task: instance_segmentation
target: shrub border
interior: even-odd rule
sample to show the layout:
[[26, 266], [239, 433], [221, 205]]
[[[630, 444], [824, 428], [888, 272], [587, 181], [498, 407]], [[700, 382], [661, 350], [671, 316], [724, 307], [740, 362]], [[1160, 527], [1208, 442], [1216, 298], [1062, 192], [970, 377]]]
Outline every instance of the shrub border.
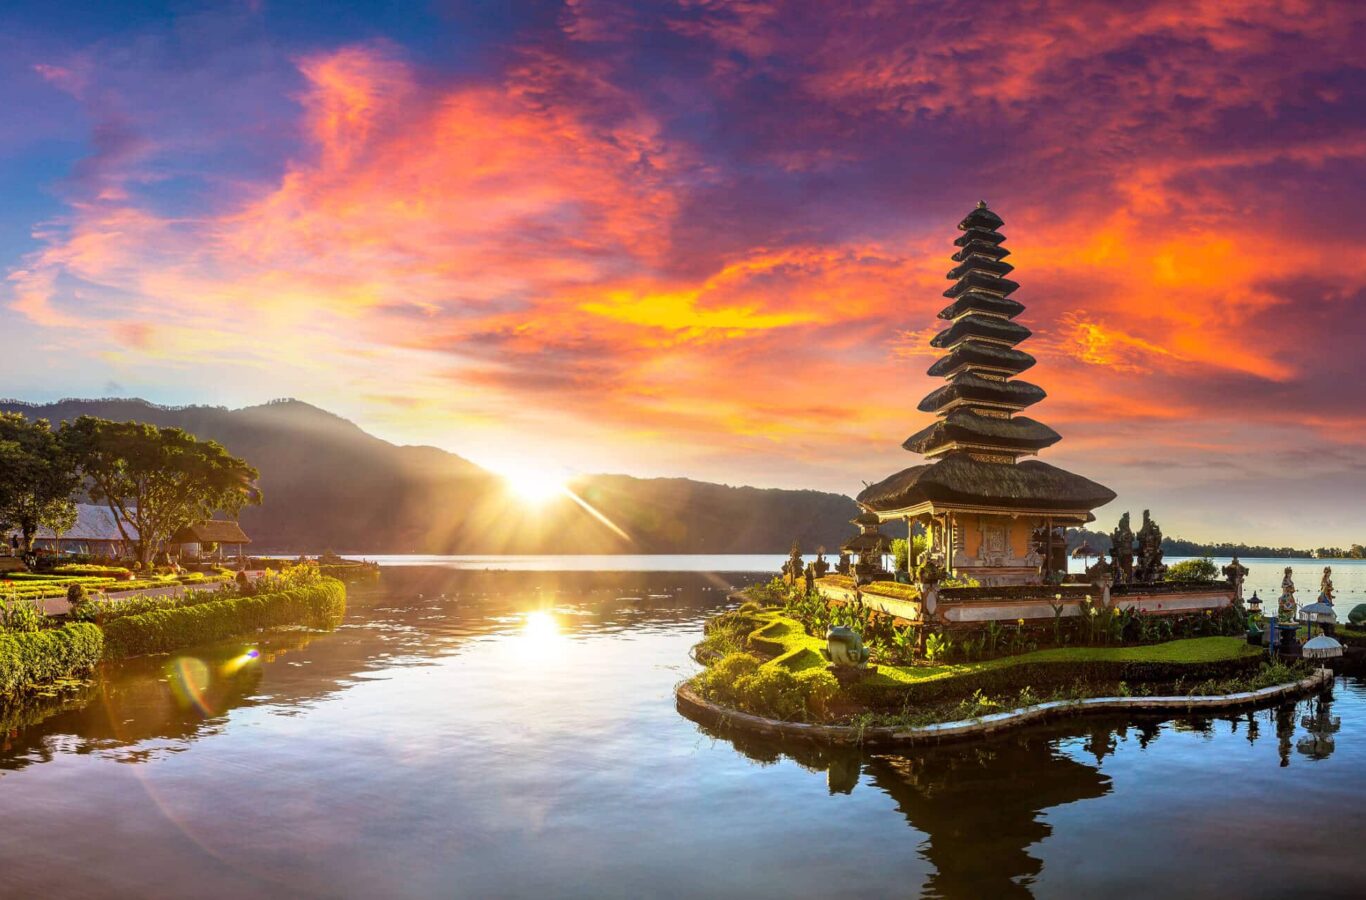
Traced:
[[1045, 702], [1016, 710], [986, 715], [974, 719], [912, 727], [823, 725], [776, 720], [738, 711], [706, 700], [685, 682], [675, 688], [676, 707], [684, 716], [694, 720], [763, 735], [833, 744], [891, 746], [980, 738], [1022, 725], [1065, 716], [1101, 712], [1190, 712], [1242, 707], [1309, 692], [1332, 682], [1333, 673], [1324, 667], [1302, 680], [1252, 691], [1221, 695], [1170, 696], [1162, 697], [1105, 697]]
[[105, 639], [104, 657], [110, 658], [171, 652], [181, 647], [230, 638], [262, 629], [295, 625], [324, 628], [335, 627], [344, 615], [347, 591], [341, 581], [329, 577], [316, 584], [265, 594], [219, 600], [117, 618], [102, 626]]

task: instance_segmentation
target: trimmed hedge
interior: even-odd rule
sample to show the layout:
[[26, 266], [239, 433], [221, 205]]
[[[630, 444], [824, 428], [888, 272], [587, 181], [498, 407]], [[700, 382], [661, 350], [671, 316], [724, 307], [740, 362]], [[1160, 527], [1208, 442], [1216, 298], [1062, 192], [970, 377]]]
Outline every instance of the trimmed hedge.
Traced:
[[211, 642], [262, 629], [288, 625], [301, 625], [320, 628], [335, 628], [345, 614], [346, 594], [344, 585], [335, 579], [325, 578], [319, 584], [276, 593], [223, 600], [123, 617], [110, 622], [104, 629], [106, 651], [109, 656], [127, 656], [167, 652], [185, 646]]
[[1182, 681], [1188, 684], [1255, 673], [1265, 660], [1264, 656], [1256, 655], [1214, 661], [1193, 663], [1105, 660], [1028, 662], [967, 673], [951, 677], [911, 683], [900, 683], [881, 680], [876, 675], [852, 687], [853, 695], [871, 706], [894, 709], [910, 704], [929, 704], [961, 699], [979, 690], [990, 696], [1015, 695], [1027, 687], [1039, 693], [1080, 684], [1167, 684]]
[[12, 696], [40, 684], [91, 672], [101, 660], [105, 644], [105, 638], [99, 627], [89, 623], [71, 623], [61, 628], [35, 632], [0, 634], [0, 697]]
[[[1202, 637], [1145, 645], [1054, 648], [970, 663], [907, 667], [879, 664], [878, 671], [850, 689], [852, 696], [875, 708], [901, 708], [908, 704], [930, 704], [960, 699], [980, 690], [990, 694], [1015, 694], [1026, 687], [1036, 690], [1071, 687], [1078, 682], [1149, 684], [1182, 681], [1190, 683], [1254, 673], [1265, 657], [1238, 637]], [[752, 617], [758, 625], [747, 637], [748, 648], [770, 659], [765, 664], [799, 672], [825, 663], [819, 652], [825, 641], [807, 635], [798, 621], [774, 612]]]

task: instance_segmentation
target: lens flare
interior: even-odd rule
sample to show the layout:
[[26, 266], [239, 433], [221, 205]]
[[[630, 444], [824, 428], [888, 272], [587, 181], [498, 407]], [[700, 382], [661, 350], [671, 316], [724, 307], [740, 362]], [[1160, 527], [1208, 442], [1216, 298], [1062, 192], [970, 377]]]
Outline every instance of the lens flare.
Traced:
[[225, 676], [231, 676], [242, 670], [245, 666], [259, 659], [261, 653], [255, 648], [250, 648], [241, 654], [225, 662], [222, 667], [222, 674]]
[[182, 656], [172, 661], [168, 668], [168, 675], [173, 694], [182, 705], [196, 709], [203, 716], [211, 716], [214, 712], [205, 693], [211, 683], [211, 673], [208, 665], [196, 657]]

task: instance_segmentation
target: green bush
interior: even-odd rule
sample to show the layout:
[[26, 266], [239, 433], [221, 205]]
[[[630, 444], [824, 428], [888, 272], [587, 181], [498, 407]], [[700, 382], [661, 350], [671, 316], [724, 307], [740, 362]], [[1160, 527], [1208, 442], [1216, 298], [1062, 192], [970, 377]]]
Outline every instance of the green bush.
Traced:
[[1218, 568], [1210, 557], [1184, 560], [1169, 566], [1166, 575], [1167, 581], [1215, 581], [1220, 574]]
[[0, 634], [0, 696], [12, 696], [38, 685], [87, 673], [95, 668], [103, 655], [104, 637], [98, 626], [87, 623], [71, 623], [60, 629], [14, 634]]
[[132, 574], [128, 568], [120, 566], [106, 566], [86, 564], [66, 564], [53, 567], [50, 571], [54, 574], [61, 575], [95, 577], [113, 577], [128, 576]]
[[228, 599], [235, 594], [214, 591], [189, 589], [177, 595], [159, 595], [97, 600], [89, 598], [72, 606], [68, 616], [75, 621], [90, 621], [103, 626], [117, 619], [156, 611], [180, 608]]
[[840, 690], [835, 678], [823, 669], [816, 668], [794, 673], [786, 667], [775, 665], [761, 665], [758, 658], [748, 653], [730, 653], [714, 666], [700, 674], [695, 683], [700, 692], [710, 700], [758, 715], [787, 720], [797, 720], [825, 714]]
[[705, 697], [733, 706], [736, 701], [734, 687], [737, 680], [756, 671], [760, 665], [760, 660], [751, 654], [737, 651], [725, 655], [721, 660], [698, 676], [697, 685]]
[[334, 579], [322, 579], [312, 586], [275, 593], [213, 601], [118, 618], [105, 625], [105, 639], [109, 656], [124, 656], [166, 652], [185, 646], [211, 642], [262, 629], [287, 625], [334, 628], [344, 616], [346, 595], [344, 584]]
[[793, 673], [783, 667], [766, 666], [735, 680], [734, 691], [740, 709], [759, 715], [786, 720], [800, 719], [805, 711], [805, 699], [801, 684]]
[[0, 598], [0, 633], [29, 633], [41, 630], [46, 618], [43, 612], [30, 599], [10, 597], [11, 598]]

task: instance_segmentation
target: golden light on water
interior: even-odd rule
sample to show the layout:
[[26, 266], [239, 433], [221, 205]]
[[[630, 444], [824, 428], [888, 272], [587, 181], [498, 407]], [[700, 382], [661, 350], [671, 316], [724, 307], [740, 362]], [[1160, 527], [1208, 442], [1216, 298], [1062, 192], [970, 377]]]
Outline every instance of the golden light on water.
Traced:
[[537, 610], [526, 613], [522, 628], [522, 636], [525, 641], [535, 645], [545, 646], [557, 642], [561, 637], [559, 622], [553, 613], [545, 610]]
[[259, 659], [260, 655], [259, 651], [253, 647], [236, 656], [229, 660], [223, 664], [222, 671], [225, 676], [234, 675], [247, 665]]

